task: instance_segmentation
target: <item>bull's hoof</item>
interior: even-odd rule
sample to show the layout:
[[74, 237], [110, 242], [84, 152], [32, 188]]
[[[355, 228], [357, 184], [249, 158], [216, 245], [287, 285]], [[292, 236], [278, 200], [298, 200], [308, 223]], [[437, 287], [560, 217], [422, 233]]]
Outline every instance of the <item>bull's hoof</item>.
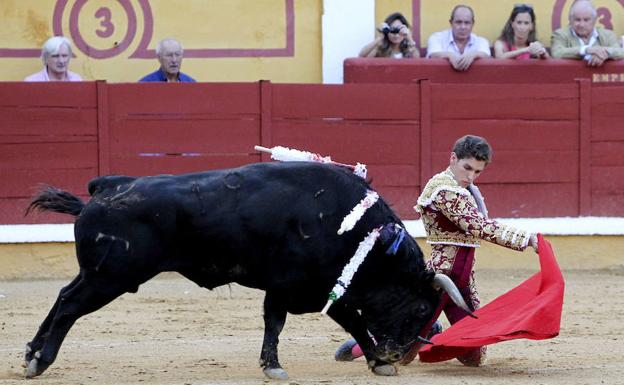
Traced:
[[29, 363], [33, 358], [32, 348], [31, 347], [30, 343], [27, 343], [25, 349], [24, 358], [24, 362], [22, 363], [22, 367], [27, 368]]
[[288, 375], [286, 371], [285, 371], [281, 368], [266, 368], [262, 370], [266, 377], [277, 380], [286, 380], [288, 379]]
[[34, 358], [29, 361], [25, 362], [26, 369], [25, 370], [25, 378], [32, 378], [37, 376], [43, 373], [49, 366], [49, 364], [46, 364], [41, 358], [41, 353], [42, 352], [38, 351], [34, 354]]
[[390, 364], [385, 364], [377, 366], [376, 366], [372, 368], [372, 370], [375, 374], [383, 376], [395, 376], [398, 374], [395, 366]]

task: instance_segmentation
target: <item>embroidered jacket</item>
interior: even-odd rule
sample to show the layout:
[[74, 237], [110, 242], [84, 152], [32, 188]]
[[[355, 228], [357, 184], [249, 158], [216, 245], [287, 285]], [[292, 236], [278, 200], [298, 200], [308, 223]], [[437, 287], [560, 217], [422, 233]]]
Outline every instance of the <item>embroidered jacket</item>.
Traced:
[[523, 250], [528, 246], [530, 234], [525, 231], [516, 229], [488, 218], [485, 204], [478, 188], [473, 184], [466, 188], [461, 187], [455, 180], [451, 171], [447, 169], [431, 178], [423, 190], [414, 209], [420, 213], [427, 235], [427, 243], [472, 247], [479, 247], [481, 239], [517, 250]]

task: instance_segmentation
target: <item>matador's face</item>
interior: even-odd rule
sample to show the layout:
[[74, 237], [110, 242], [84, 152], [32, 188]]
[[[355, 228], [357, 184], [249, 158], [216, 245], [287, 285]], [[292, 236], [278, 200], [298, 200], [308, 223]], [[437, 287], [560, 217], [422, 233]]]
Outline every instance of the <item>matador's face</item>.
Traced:
[[473, 157], [469, 158], [459, 159], [454, 152], [451, 155], [449, 167], [454, 176], [455, 180], [463, 187], [466, 188], [475, 181], [485, 168], [487, 164], [485, 161], [478, 160]]

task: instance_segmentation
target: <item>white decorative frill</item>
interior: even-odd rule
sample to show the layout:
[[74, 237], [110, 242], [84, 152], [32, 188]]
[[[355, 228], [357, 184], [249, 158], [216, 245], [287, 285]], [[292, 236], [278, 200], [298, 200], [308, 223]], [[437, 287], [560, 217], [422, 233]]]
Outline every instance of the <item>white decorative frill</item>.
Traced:
[[379, 200], [379, 196], [377, 192], [369, 190], [366, 195], [351, 211], [343, 220], [337, 234], [340, 235], [347, 231], [353, 229], [356, 224], [366, 211], [369, 208]]
[[358, 162], [355, 167], [353, 171], [354, 174], [365, 180], [366, 180], [367, 176], [367, 166]]
[[277, 146], [270, 148], [259, 146], [255, 146], [254, 148], [259, 151], [270, 153], [272, 159], [279, 161], [304, 161], [338, 165], [339, 166], [349, 168], [356, 175], [365, 180], [367, 176], [367, 169], [365, 164], [357, 163], [357, 166], [332, 161], [331, 156], [323, 156], [313, 153], [289, 148], [281, 146]]
[[344, 295], [354, 275], [374, 245], [380, 234], [380, 228], [375, 228], [360, 243], [354, 255], [350, 260], [348, 264], [343, 268], [341, 276], [338, 279], [336, 284], [330, 293], [328, 301], [323, 309], [322, 308], [321, 314], [326, 314], [332, 304]]
[[323, 163], [333, 163], [330, 156], [324, 157], [320, 155], [305, 151], [298, 150], [280, 146], [276, 146], [271, 148], [271, 158], [278, 161], [307, 161]]

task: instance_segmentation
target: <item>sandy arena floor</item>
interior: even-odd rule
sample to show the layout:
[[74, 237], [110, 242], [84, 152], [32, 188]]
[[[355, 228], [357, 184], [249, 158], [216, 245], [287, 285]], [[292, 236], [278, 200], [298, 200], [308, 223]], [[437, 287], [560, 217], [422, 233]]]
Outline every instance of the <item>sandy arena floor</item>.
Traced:
[[[333, 360], [334, 349], [348, 336], [333, 321], [318, 314], [289, 317], [281, 337], [280, 358], [291, 379], [287, 381], [268, 381], [257, 365], [263, 330], [261, 313], [262, 293], [235, 285], [207, 291], [176, 275], [160, 277], [142, 286], [138, 294], [126, 294], [99, 311], [80, 319], [69, 333], [55, 363], [41, 376], [34, 380], [25, 380], [22, 376], [23, 346], [33, 336], [65, 281], [0, 281], [0, 384], [44, 384], [48, 385], [101, 384], [413, 384], [624, 384], [624, 284], [624, 266], [609, 269], [587, 270], [564, 270], [567, 286], [560, 337], [544, 341], [513, 341], [491, 346], [487, 365], [480, 368], [467, 368], [454, 361], [436, 364], [415, 363], [400, 367], [398, 377], [377, 377], [370, 372], [362, 359], [349, 363], [338, 363]], [[534, 270], [483, 269], [478, 272], [482, 298], [487, 302], [531, 275]]]

